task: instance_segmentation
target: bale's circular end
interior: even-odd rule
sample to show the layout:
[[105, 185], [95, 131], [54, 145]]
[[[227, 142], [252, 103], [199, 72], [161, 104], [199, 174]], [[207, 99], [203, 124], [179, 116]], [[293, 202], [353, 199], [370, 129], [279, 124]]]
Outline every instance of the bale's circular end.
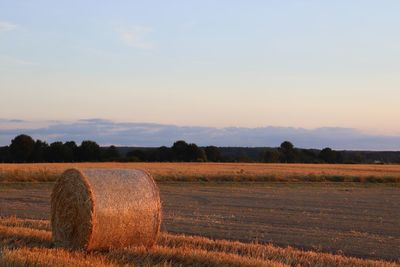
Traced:
[[156, 242], [159, 232], [161, 221], [161, 205], [158, 187], [150, 174], [140, 170], [116, 169], [71, 169], [64, 172], [56, 183], [51, 196], [51, 221], [53, 240], [56, 245], [74, 249], [93, 249], [114, 248], [130, 246], [143, 246], [150, 247]]
[[79, 170], [73, 169], [69, 169], [63, 173], [60, 179], [58, 179], [53, 189], [51, 197], [51, 222], [53, 241], [56, 245], [74, 249], [86, 249], [89, 243], [93, 227], [94, 205], [94, 199], [87, 180]]

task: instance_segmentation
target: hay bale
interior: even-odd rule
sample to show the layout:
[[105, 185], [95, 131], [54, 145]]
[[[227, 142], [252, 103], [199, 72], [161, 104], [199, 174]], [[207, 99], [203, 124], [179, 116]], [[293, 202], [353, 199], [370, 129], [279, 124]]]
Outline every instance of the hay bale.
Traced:
[[69, 169], [62, 174], [55, 184], [51, 197], [51, 221], [53, 241], [56, 245], [74, 249], [85, 249], [90, 250], [95, 249], [124, 247], [134, 245], [143, 245], [150, 248], [156, 241], [159, 231], [161, 219], [161, 208], [159, 191], [151, 175], [141, 170], [115, 169]]

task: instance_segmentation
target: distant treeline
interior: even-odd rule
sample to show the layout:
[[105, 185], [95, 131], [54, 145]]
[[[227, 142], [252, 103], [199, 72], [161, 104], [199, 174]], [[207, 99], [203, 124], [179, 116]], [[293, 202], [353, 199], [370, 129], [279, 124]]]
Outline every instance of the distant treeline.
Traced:
[[306, 149], [296, 148], [290, 141], [284, 141], [280, 146], [275, 148], [261, 147], [220, 147], [212, 146], [200, 147], [195, 144], [186, 142], [182, 140], [177, 141], [170, 147], [146, 148], [118, 147], [114, 146], [104, 147], [100, 147], [96, 142], [88, 140], [78, 145], [73, 141], [63, 142], [54, 142], [50, 144], [40, 140], [35, 140], [31, 137], [23, 134], [14, 138], [9, 146], [0, 147], [0, 162], [8, 163], [27, 162], [87, 162], [108, 161], [131, 162], [252, 162], [281, 163], [343, 163], [347, 164], [364, 163], [373, 163], [377, 164], [390, 163], [400, 163], [400, 152], [354, 151], [335, 151], [328, 147], [321, 150], [315, 149]]

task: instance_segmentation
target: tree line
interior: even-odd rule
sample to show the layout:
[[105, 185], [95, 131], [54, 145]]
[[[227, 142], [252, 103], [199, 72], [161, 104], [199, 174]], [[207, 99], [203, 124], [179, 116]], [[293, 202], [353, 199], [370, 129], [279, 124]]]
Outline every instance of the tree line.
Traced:
[[400, 163], [400, 152], [368, 152], [346, 151], [336, 151], [328, 147], [321, 150], [296, 148], [290, 141], [284, 141], [278, 148], [260, 148], [220, 147], [212, 146], [200, 147], [193, 143], [188, 143], [182, 140], [177, 141], [170, 147], [163, 146], [156, 148], [125, 148], [113, 146], [102, 147], [95, 142], [90, 140], [82, 141], [79, 146], [73, 141], [63, 142], [57, 141], [49, 144], [40, 140], [35, 140], [28, 135], [23, 134], [15, 137], [9, 146], [0, 147], [0, 162], [16, 163], [23, 162], [91, 162], [109, 161], [132, 162], [255, 162], [278, 163], [381, 163], [385, 162], [394, 163]]
[[94, 141], [89, 140], [83, 141], [78, 145], [73, 141], [64, 142], [57, 141], [49, 144], [41, 140], [35, 140], [29, 135], [22, 134], [15, 137], [9, 146], [0, 147], [0, 162], [14, 163], [31, 162], [87, 162], [110, 161], [178, 161], [198, 162], [207, 161], [207, 152], [209, 158], [216, 161], [220, 160], [219, 156], [215, 154], [219, 150], [215, 147], [208, 147], [204, 149], [199, 147], [195, 144], [189, 144], [184, 141], [178, 141], [174, 143], [172, 147], [167, 147], [163, 146], [155, 149], [133, 149], [124, 155], [120, 152], [118, 148], [112, 145], [108, 147], [102, 147]]
[[112, 146], [105, 148], [100, 147], [96, 142], [88, 140], [89, 141], [83, 141], [79, 146], [73, 141], [64, 142], [57, 141], [50, 144], [40, 140], [35, 140], [30, 136], [22, 134], [11, 140], [10, 146], [0, 147], [0, 162], [79, 162], [109, 160], [114, 160], [119, 158], [119, 154], [116, 147]]

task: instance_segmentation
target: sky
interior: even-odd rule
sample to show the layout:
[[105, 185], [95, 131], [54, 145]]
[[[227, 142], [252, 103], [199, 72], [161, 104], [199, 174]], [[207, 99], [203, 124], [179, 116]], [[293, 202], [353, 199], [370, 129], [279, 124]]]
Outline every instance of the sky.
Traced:
[[335, 1], [290, 0], [250, 1], [64, 1], [12, 1], [0, 0], [0, 120], [0, 130], [8, 129], [7, 120], [21, 120], [40, 123], [51, 121], [78, 121], [82, 119], [100, 118], [109, 121], [133, 123], [149, 123], [184, 126], [259, 128], [270, 126], [312, 129], [324, 127], [339, 127], [356, 129], [369, 134], [400, 136], [400, 15], [400, 1], [378, 1], [359, 0]]

